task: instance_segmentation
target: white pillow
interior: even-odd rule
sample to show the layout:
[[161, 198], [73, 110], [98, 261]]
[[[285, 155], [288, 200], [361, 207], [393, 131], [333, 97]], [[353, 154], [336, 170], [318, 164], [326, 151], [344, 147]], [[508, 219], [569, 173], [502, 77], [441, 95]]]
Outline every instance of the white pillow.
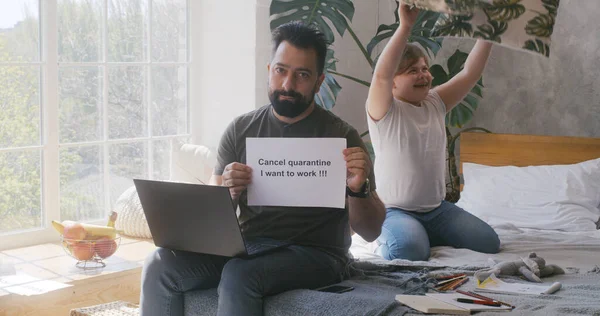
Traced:
[[550, 230], [573, 231], [589, 231], [597, 229], [596, 224], [600, 217], [600, 158], [572, 165], [555, 165], [520, 167], [509, 166], [493, 167], [469, 163], [463, 163], [464, 187], [457, 205], [493, 226], [505, 224], [512, 224], [518, 227]]
[[[213, 168], [216, 163], [216, 157], [213, 151], [205, 146], [181, 143], [179, 140], [171, 140], [171, 162], [170, 169], [171, 173], [170, 180], [176, 182], [199, 183], [208, 183]], [[152, 238], [135, 186], [132, 186], [120, 196], [115, 205], [114, 209], [118, 214], [116, 224], [116, 228], [123, 231], [123, 235], [146, 238]]]
[[201, 184], [201, 183], [208, 184], [211, 175], [216, 162], [216, 157], [215, 152], [206, 146], [180, 143], [177, 139], [171, 142], [171, 151], [170, 180], [176, 182], [183, 182]]
[[121, 195], [116, 202], [113, 210], [117, 212], [116, 229], [123, 231], [123, 235], [141, 238], [152, 238], [152, 236], [136, 190], [136, 186], [132, 186]]

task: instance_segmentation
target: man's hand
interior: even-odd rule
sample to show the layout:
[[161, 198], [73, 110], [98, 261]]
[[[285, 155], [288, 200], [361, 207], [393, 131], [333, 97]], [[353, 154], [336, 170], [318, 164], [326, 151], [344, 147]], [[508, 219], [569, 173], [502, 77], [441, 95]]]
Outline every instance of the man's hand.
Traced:
[[400, 20], [400, 25], [401, 27], [405, 27], [412, 28], [416, 21], [419, 13], [419, 9], [415, 7], [411, 8], [411, 6], [403, 3], [399, 6], [398, 12]]
[[[369, 242], [374, 241], [381, 233], [382, 225], [385, 218], [385, 207], [374, 191], [365, 198], [347, 198], [348, 203], [349, 221], [351, 229], [356, 232], [364, 239]], [[371, 161], [367, 153], [360, 147], [346, 148], [343, 152], [346, 163], [348, 177], [347, 182], [348, 188], [355, 193], [359, 193], [371, 172]]]
[[247, 186], [251, 181], [252, 174], [252, 170], [249, 166], [237, 162], [233, 162], [226, 166], [222, 175], [222, 185], [228, 187], [233, 200], [237, 201], [241, 193], [246, 190]]
[[348, 148], [343, 151], [345, 161], [346, 161], [347, 174], [348, 174], [347, 180], [347, 184], [350, 190], [354, 192], [359, 192], [364, 184], [371, 170], [370, 161], [368, 154], [360, 147], [354, 147], [352, 148]]

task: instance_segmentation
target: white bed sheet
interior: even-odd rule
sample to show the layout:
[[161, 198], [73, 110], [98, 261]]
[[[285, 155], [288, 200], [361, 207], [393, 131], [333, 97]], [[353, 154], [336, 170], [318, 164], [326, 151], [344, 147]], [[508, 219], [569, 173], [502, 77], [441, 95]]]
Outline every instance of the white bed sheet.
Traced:
[[458, 249], [450, 247], [433, 247], [429, 261], [411, 261], [397, 259], [390, 261], [376, 255], [373, 251], [376, 247], [375, 243], [368, 243], [355, 233], [352, 237], [351, 253], [356, 259], [381, 264], [392, 264], [404, 266], [455, 267], [487, 267], [491, 265], [490, 259], [497, 261], [514, 260], [527, 256], [530, 252], [534, 252], [545, 259], [548, 264], [555, 264], [572, 272], [578, 271], [584, 273], [589, 271], [600, 265], [600, 230], [583, 232], [565, 232], [545, 230], [522, 229], [506, 225], [494, 227], [501, 240], [501, 251], [497, 254], [486, 254], [464, 249]]

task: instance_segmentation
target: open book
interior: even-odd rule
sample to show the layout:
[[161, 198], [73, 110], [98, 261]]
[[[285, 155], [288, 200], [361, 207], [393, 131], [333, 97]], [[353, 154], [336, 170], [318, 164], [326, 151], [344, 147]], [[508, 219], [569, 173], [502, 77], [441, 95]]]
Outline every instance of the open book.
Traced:
[[474, 299], [473, 297], [457, 293], [447, 293], [442, 294], [432, 293], [428, 293], [424, 296], [416, 295], [396, 295], [396, 300], [401, 303], [407, 306], [424, 313], [439, 314], [468, 315], [473, 312], [486, 311], [511, 311], [511, 307], [503, 306], [499, 307], [475, 304], [457, 302], [456, 299], [461, 298], [470, 299]]

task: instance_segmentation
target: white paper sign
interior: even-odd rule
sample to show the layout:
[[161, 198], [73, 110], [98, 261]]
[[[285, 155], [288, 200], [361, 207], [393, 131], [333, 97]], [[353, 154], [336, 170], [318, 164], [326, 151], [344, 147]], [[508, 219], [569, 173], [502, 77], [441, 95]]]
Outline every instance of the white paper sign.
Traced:
[[246, 164], [252, 168], [252, 182], [248, 187], [248, 205], [273, 206], [293, 206], [345, 208], [346, 167], [343, 151], [346, 147], [346, 138], [246, 138]]

